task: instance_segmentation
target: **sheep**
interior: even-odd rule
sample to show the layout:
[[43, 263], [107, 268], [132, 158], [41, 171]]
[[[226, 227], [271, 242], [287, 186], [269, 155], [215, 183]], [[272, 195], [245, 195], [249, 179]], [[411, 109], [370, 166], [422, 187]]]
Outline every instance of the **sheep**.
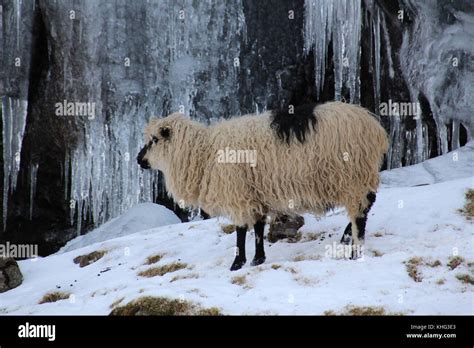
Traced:
[[164, 175], [165, 186], [174, 199], [192, 207], [200, 207], [212, 216], [228, 216], [237, 227], [236, 255], [230, 270], [240, 269], [246, 263], [245, 240], [248, 227], [254, 225], [256, 251], [251, 265], [259, 265], [265, 261], [263, 238], [266, 216], [274, 214], [293, 215], [308, 212], [321, 215], [337, 205], [346, 208], [350, 221], [345, 230], [341, 241], [347, 243], [352, 242], [353, 250], [359, 250], [364, 240], [365, 228], [368, 213], [375, 200], [379, 179], [379, 168], [388, 148], [387, 134], [377, 120], [363, 107], [339, 102], [329, 102], [320, 105], [311, 104], [284, 111], [269, 111], [259, 115], [247, 115], [224, 120], [210, 126], [205, 126], [179, 113], [174, 113], [162, 119], [152, 118], [145, 130], [146, 144], [136, 158], [142, 168], [160, 170]]

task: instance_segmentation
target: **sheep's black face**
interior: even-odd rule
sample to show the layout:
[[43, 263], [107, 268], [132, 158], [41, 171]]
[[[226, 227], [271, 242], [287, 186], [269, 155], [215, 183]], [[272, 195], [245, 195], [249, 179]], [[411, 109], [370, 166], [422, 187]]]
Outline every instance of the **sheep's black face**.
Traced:
[[161, 154], [166, 146], [167, 142], [171, 136], [171, 129], [167, 126], [160, 126], [157, 120], [152, 120], [147, 128], [146, 133], [146, 139], [147, 143], [141, 150], [138, 154], [137, 159], [137, 163], [144, 169], [160, 169], [159, 165]]
[[146, 169], [150, 169], [151, 167], [147, 159], [145, 159], [145, 156], [147, 152], [151, 146], [150, 142], [142, 148], [137, 157], [137, 161], [141, 168]]

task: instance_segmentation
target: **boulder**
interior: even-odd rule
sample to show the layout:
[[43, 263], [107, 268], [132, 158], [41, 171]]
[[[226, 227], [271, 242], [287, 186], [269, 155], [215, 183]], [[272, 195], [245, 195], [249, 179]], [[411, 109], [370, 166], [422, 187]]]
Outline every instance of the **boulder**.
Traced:
[[23, 277], [19, 267], [16, 261], [12, 258], [6, 258], [0, 257], [0, 293], [5, 292], [14, 288], [18, 287], [23, 282]]

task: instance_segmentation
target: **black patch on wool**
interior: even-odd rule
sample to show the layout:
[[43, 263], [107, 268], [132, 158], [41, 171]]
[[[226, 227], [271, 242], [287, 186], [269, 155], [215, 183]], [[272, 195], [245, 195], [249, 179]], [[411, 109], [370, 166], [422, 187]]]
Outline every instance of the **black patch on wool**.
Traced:
[[292, 135], [301, 143], [304, 143], [306, 139], [306, 135], [309, 131], [311, 126], [314, 129], [317, 123], [317, 119], [314, 113], [314, 109], [319, 104], [315, 103], [305, 104], [294, 108], [293, 113], [290, 113], [290, 108], [272, 111], [271, 127], [275, 130], [279, 138], [283, 141], [286, 141], [289, 145]]

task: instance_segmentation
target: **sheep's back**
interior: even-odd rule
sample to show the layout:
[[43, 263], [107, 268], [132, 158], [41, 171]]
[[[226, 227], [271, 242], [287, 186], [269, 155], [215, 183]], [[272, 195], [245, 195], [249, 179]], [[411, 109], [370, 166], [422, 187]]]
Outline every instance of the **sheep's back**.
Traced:
[[[265, 214], [271, 211], [294, 213], [304, 211], [323, 212], [326, 208], [355, 200], [366, 190], [376, 191], [378, 184], [378, 172], [381, 159], [387, 147], [386, 133], [377, 121], [363, 108], [348, 104], [334, 102], [318, 106], [315, 110], [317, 121], [314, 129], [309, 128], [305, 142], [301, 143], [292, 137], [289, 144], [277, 137], [276, 133], [270, 126], [272, 116], [270, 111], [264, 114], [238, 117], [220, 123], [210, 128], [210, 158], [205, 170], [201, 192], [203, 206], [207, 205], [212, 214], [233, 216], [233, 219], [244, 223], [253, 219], [252, 214]], [[256, 151], [256, 166], [252, 167], [250, 163], [218, 163], [218, 152], [228, 150], [243, 150]]]

